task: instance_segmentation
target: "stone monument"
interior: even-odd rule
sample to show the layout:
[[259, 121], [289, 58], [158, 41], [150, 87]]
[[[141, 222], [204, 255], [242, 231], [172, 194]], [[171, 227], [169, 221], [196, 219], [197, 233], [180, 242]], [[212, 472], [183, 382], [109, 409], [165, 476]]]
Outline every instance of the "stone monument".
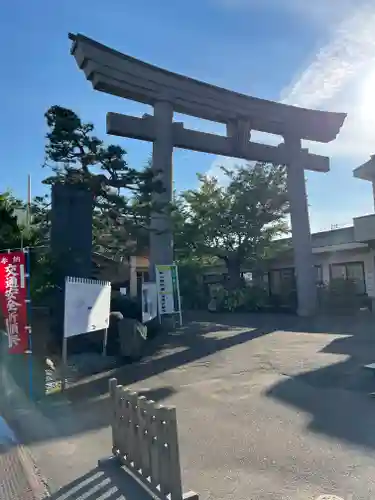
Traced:
[[93, 194], [81, 184], [54, 184], [52, 188], [51, 199], [52, 203], [51, 210], [51, 229], [50, 246], [53, 259], [54, 278], [57, 286], [52, 306], [52, 315], [53, 321], [52, 330], [57, 340], [61, 341], [63, 334], [64, 306], [64, 292], [65, 276], [71, 276], [85, 278], [91, 278], [92, 247]]

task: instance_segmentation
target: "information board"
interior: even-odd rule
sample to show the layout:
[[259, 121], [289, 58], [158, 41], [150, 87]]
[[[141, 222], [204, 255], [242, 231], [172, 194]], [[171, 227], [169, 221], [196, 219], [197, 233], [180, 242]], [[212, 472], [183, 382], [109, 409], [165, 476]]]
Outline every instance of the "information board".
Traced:
[[[75, 336], [100, 330], [104, 330], [103, 347], [103, 355], [106, 355], [109, 322], [111, 293], [111, 283], [108, 281], [104, 281], [73, 277], [66, 277], [65, 282], [64, 326], [64, 333], [62, 349], [63, 376], [61, 389], [65, 390], [67, 381], [66, 376], [67, 371], [68, 343], [68, 339]], [[49, 391], [53, 391], [55, 388], [53, 384], [50, 384]]]
[[178, 270], [176, 264], [170, 265], [156, 265], [156, 278], [158, 301], [158, 308], [159, 316], [175, 314], [179, 314], [180, 320], [180, 324], [182, 324], [181, 305], [180, 295], [179, 291]]
[[95, 331], [108, 329], [109, 324], [110, 303], [111, 295], [111, 282], [95, 280], [71, 277], [67, 277], [65, 283], [64, 331], [65, 338]]

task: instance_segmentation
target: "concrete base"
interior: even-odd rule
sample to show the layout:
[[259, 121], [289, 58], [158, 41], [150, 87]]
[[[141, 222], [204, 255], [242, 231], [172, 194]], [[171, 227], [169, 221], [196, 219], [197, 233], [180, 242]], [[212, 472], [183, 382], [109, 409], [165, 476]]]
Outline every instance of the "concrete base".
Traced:
[[373, 364], [364, 365], [364, 368], [371, 371], [375, 374], [375, 363], [371, 363]]
[[[129, 476], [133, 477], [136, 482], [142, 486], [143, 492], [145, 496], [142, 495], [142, 498], [156, 498], [157, 492], [150, 489], [150, 485], [145, 482], [143, 477], [134, 470], [129, 470], [125, 464], [123, 472], [129, 474]], [[123, 466], [120, 458], [114, 455], [98, 460], [98, 467], [103, 468], [114, 465]], [[199, 495], [193, 491], [189, 491], [184, 493], [181, 500], [199, 500]]]
[[113, 455], [108, 457], [107, 457], [98, 460], [98, 467], [105, 467], [107, 466], [120, 464], [120, 463], [117, 457]]
[[179, 319], [177, 315], [163, 315], [165, 316], [161, 316], [161, 325], [163, 330], [166, 331], [172, 331], [176, 329], [179, 325]]
[[199, 495], [193, 491], [189, 491], [189, 492], [183, 494], [183, 500], [199, 500]]
[[297, 311], [297, 316], [298, 316], [302, 318], [310, 318], [316, 316], [317, 312], [317, 310], [315, 309], [311, 310], [307, 310], [300, 308], [298, 308]]

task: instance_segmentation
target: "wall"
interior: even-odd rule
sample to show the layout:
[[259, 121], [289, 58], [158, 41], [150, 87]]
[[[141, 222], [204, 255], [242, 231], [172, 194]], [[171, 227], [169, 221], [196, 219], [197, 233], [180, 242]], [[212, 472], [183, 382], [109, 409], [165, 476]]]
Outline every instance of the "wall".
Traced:
[[313, 248], [318, 248], [328, 246], [344, 244], [352, 242], [355, 242], [354, 227], [350, 225], [350, 227], [341, 228], [323, 232], [315, 233], [311, 235]]
[[322, 253], [314, 256], [314, 260], [316, 265], [321, 265], [322, 269], [323, 281], [328, 283], [330, 279], [330, 265], [333, 264], [351, 262], [364, 262], [365, 274], [366, 276], [366, 269], [368, 269], [371, 263], [371, 255], [368, 249], [353, 250]]
[[116, 283], [121, 283], [129, 280], [129, 270], [128, 266], [122, 265], [119, 263], [114, 263], [114, 265], [103, 266], [96, 274], [97, 279], [107, 280]]
[[92, 274], [97, 279], [107, 280], [116, 283], [127, 281], [129, 280], [129, 265], [127, 259], [122, 262], [118, 262], [102, 256], [99, 254], [94, 254], [93, 259], [99, 267], [94, 270]]
[[362, 242], [360, 241], [366, 242], [370, 240], [375, 240], [375, 214], [371, 214], [365, 216], [354, 218], [354, 231], [356, 240]]
[[[365, 275], [366, 291], [369, 296], [375, 298], [375, 273], [374, 264], [375, 254], [374, 250], [367, 248], [360, 248], [358, 249], [341, 251], [318, 253], [319, 254], [314, 253], [314, 261], [315, 265], [321, 265], [322, 269], [323, 281], [328, 283], [330, 279], [330, 264], [352, 262], [363, 262]], [[279, 269], [289, 267], [294, 267], [292, 258], [288, 257], [289, 258], [279, 259], [272, 264], [272, 269]]]

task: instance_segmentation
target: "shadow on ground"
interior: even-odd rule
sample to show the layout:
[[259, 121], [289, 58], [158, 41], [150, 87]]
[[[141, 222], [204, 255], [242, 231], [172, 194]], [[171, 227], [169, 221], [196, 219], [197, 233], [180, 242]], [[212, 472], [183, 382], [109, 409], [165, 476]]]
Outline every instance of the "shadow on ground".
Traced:
[[[342, 335], [352, 334], [357, 331], [366, 337], [373, 332], [372, 321], [367, 317], [331, 317], [299, 318], [293, 315], [239, 314], [212, 314], [204, 312], [198, 315], [190, 313], [185, 317], [186, 325], [175, 332], [158, 337], [149, 343], [145, 357], [141, 362], [128, 366], [124, 366], [105, 374], [85, 380], [69, 389], [69, 399], [72, 401], [85, 399], [108, 393], [108, 380], [115, 376], [122, 385], [129, 385], [195, 361], [234, 346], [242, 344], [259, 337], [279, 330], [284, 331], [323, 333]], [[231, 336], [222, 338], [220, 333], [229, 330], [234, 331]], [[210, 337], [206, 334], [217, 334]]]
[[[144, 380], [145, 390], [141, 392], [151, 399], [161, 402], [175, 392], [175, 388], [167, 386], [147, 392], [147, 380], [151, 377], [204, 358], [226, 349], [246, 343], [252, 340], [276, 331], [293, 331], [345, 335], [349, 333], [358, 332], [351, 344], [345, 338], [339, 339], [342, 343], [340, 349], [344, 349], [344, 342], [348, 342], [348, 350], [354, 353], [361, 341], [363, 345], [361, 352], [367, 350], [367, 356], [371, 354], [366, 347], [373, 332], [372, 320], [357, 318], [316, 318], [308, 320], [286, 315], [244, 314], [222, 315], [199, 314], [187, 315], [185, 319], [187, 325], [174, 332], [157, 338], [150, 342], [146, 356], [140, 363], [124, 366], [106, 373], [88, 378], [70, 388], [63, 395], [49, 396], [39, 406], [39, 410], [48, 420], [56, 425], [60, 436], [69, 436], [108, 426], [110, 421], [110, 407], [108, 399], [108, 380], [115, 376], [119, 383], [125, 386]], [[375, 401], [362, 401], [357, 404], [369, 405], [371, 409], [365, 409], [371, 417], [359, 416], [347, 394], [347, 388], [338, 386], [345, 380], [352, 380], [352, 371], [358, 364], [358, 359], [351, 357], [348, 361], [312, 372], [299, 375], [276, 386], [268, 392], [269, 396], [306, 411], [313, 415], [312, 429], [332, 435], [347, 435], [346, 439], [363, 442], [361, 435], [355, 436], [355, 432], [350, 433], [350, 428], [359, 418], [375, 420], [372, 409], [375, 409]], [[34, 441], [47, 439], [41, 423], [41, 430], [28, 439]], [[330, 398], [322, 397], [322, 390], [335, 390]], [[333, 348], [338, 349], [339, 343], [333, 344]], [[351, 406], [350, 410], [344, 409], [347, 404]], [[341, 419], [339, 425], [335, 424], [337, 419]]]
[[[111, 407], [108, 395], [101, 398], [93, 398], [80, 401], [76, 400], [74, 406], [64, 395], [53, 399], [48, 398], [39, 404], [37, 408], [40, 412], [54, 427], [53, 431], [60, 437], [66, 437], [87, 432], [109, 426], [111, 421]], [[145, 389], [138, 392], [149, 399], [162, 404], [163, 400], [171, 396], [175, 391], [173, 387], [166, 386], [153, 389]], [[43, 441], [49, 437], [41, 422], [39, 429], [35, 429], [24, 438], [28, 444], [37, 441]]]
[[20, 431], [25, 442], [29, 444], [33, 442], [50, 440], [54, 436], [67, 437], [109, 426], [110, 420], [110, 408], [108, 390], [108, 383], [110, 378], [116, 377], [119, 383], [125, 386], [144, 380], [144, 388], [139, 391], [150, 399], [161, 403], [177, 390], [173, 387], [167, 386], [151, 390], [147, 389], [147, 379], [151, 377], [188, 363], [196, 361], [233, 346], [245, 343], [275, 330], [275, 328], [262, 328], [262, 318], [257, 317], [252, 321], [248, 317], [248, 324], [245, 328], [241, 320], [236, 326], [204, 321], [191, 321], [185, 326], [170, 334], [161, 336], [150, 342], [146, 356], [141, 362], [119, 368], [106, 373], [90, 377], [71, 387], [62, 394], [48, 396], [37, 404], [37, 411], [41, 421], [37, 420], [30, 432]]
[[373, 328], [371, 324], [367, 330], [357, 330], [355, 335], [336, 338], [324, 348], [321, 352], [328, 354], [340, 354], [346, 356], [344, 360], [324, 367], [297, 375], [279, 382], [266, 392], [267, 396], [293, 407], [310, 415], [311, 419], [307, 427], [308, 430], [318, 434], [323, 434], [347, 442], [373, 449], [375, 448], [375, 435], [373, 431], [375, 419], [375, 398], [370, 395], [375, 389], [375, 378], [372, 372], [364, 369], [364, 365], [375, 361], [375, 348]]
[[[138, 363], [121, 367], [111, 371], [110, 373], [84, 380], [69, 389], [68, 396], [72, 402], [97, 396], [108, 392], [108, 380], [115, 376], [121, 385], [129, 385], [179, 367], [189, 363], [194, 362], [234, 346], [242, 344], [274, 331], [275, 326], [262, 325], [261, 318], [255, 320], [248, 321], [246, 326], [240, 322], [229, 325], [220, 323], [192, 321], [185, 326], [172, 333], [158, 337], [150, 342], [146, 350], [144, 358]], [[230, 330], [230, 337], [224, 334]]]
[[125, 470], [118, 466], [107, 466], [105, 467], [98, 467], [81, 477], [65, 486], [51, 496], [51, 500], [79, 500], [84, 498], [86, 500], [95, 500], [99, 498], [109, 500], [125, 500], [130, 499], [145, 500], [149, 500], [150, 497], [138, 482], [129, 475]]
[[203, 325], [216, 325], [234, 327], [260, 327], [266, 325], [276, 330], [294, 331], [316, 333], [324, 333], [342, 335], [351, 335], [357, 332], [369, 331], [374, 332], [374, 326], [375, 317], [367, 311], [361, 312], [355, 315], [320, 315], [309, 318], [303, 318], [292, 314], [260, 313], [210, 313], [206, 311], [190, 311], [185, 314], [184, 319], [189, 325], [192, 322], [197, 322]]

